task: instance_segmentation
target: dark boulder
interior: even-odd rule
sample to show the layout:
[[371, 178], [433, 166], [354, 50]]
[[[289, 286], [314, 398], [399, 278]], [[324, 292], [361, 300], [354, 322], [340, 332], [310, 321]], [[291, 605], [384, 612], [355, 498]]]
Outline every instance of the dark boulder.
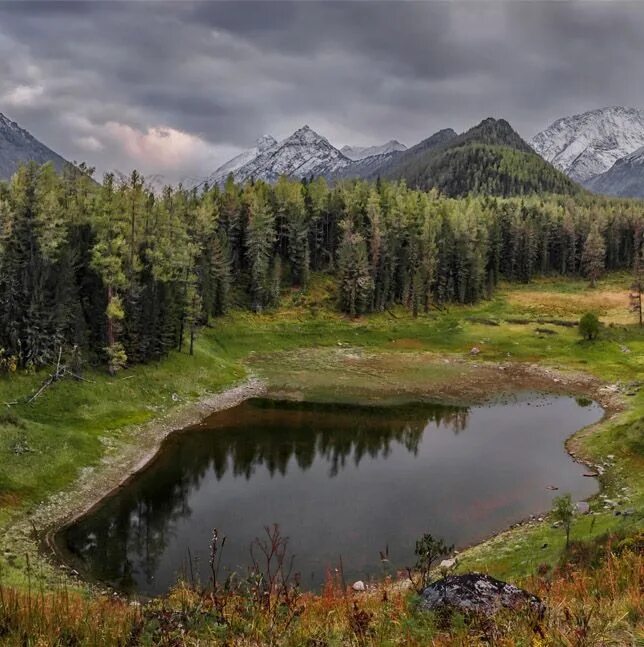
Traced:
[[451, 612], [491, 616], [503, 609], [518, 610], [528, 610], [539, 616], [543, 615], [545, 607], [541, 600], [536, 596], [522, 589], [484, 574], [476, 573], [470, 573], [462, 575], [454, 575], [448, 576], [433, 583], [423, 591], [420, 607], [428, 611]]

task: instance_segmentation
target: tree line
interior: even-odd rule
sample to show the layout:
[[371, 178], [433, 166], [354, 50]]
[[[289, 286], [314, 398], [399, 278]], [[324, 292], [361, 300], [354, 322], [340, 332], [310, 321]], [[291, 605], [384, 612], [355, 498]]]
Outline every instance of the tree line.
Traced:
[[312, 271], [327, 273], [335, 277], [340, 310], [354, 316], [403, 304], [414, 315], [446, 302], [471, 303], [491, 295], [500, 278], [526, 282], [539, 274], [584, 275], [594, 282], [605, 269], [631, 269], [644, 251], [644, 203], [585, 195], [508, 198], [477, 196], [454, 199], [408, 188], [404, 183], [345, 181], [330, 186], [323, 178], [301, 181], [282, 178], [273, 186], [259, 181], [238, 185], [230, 178], [223, 187], [170, 188], [155, 194], [135, 170], [128, 178], [107, 174], [100, 185], [92, 179], [92, 169], [69, 167], [58, 175], [50, 165], [21, 167], [9, 183], [0, 184], [0, 371], [42, 366], [54, 361], [61, 348], [94, 363], [105, 363], [112, 373], [126, 365], [160, 358], [173, 348], [192, 350], [197, 328], [234, 307], [258, 311], [276, 306], [285, 288], [306, 289]]

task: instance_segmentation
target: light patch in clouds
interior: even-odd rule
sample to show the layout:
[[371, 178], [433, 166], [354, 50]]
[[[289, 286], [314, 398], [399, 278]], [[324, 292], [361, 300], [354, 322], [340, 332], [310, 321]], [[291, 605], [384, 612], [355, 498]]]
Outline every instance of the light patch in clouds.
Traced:
[[92, 152], [97, 152], [103, 150], [104, 146], [100, 140], [93, 136], [84, 136], [75, 138], [75, 142], [79, 148], [85, 151]]
[[[132, 165], [140, 169], [146, 174], [161, 175], [169, 179], [177, 180], [200, 178], [204, 169], [215, 169], [222, 160], [239, 153], [240, 149], [236, 147], [213, 145], [196, 135], [166, 126], [153, 126], [143, 130], [119, 122], [111, 121], [100, 129], [103, 141], [109, 141], [120, 150], [120, 157], [124, 157], [131, 161]], [[85, 139], [98, 139], [91, 136]]]
[[42, 97], [44, 93], [44, 89], [42, 85], [33, 85], [33, 86], [21, 84], [16, 86], [2, 97], [2, 103], [15, 108], [20, 107], [29, 107], [35, 105]]
[[144, 132], [128, 125], [116, 122], [108, 122], [105, 127], [105, 132], [119, 142], [124, 151], [136, 162], [146, 167], [155, 162], [161, 171], [177, 169], [193, 158], [206, 158], [212, 154], [212, 150], [205, 142], [195, 135], [172, 128], [159, 126], [150, 127]]

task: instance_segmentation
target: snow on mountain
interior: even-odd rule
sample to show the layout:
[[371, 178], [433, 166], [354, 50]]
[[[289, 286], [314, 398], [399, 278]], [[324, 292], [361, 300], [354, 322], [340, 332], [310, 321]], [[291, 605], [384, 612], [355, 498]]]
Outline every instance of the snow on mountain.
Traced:
[[355, 161], [369, 157], [385, 155], [394, 152], [406, 151], [407, 147], [396, 140], [390, 140], [384, 144], [377, 146], [362, 147], [345, 145], [339, 150], [348, 158]]
[[621, 107], [607, 107], [559, 119], [534, 137], [530, 143], [537, 153], [575, 180], [583, 182], [610, 169], [617, 160], [630, 154], [644, 145], [644, 110]]
[[214, 184], [223, 184], [230, 173], [234, 173], [256, 158], [261, 153], [276, 145], [277, 141], [270, 135], [265, 135], [257, 140], [254, 147], [246, 150], [219, 167], [209, 179], [209, 183]]
[[620, 159], [607, 171], [592, 178], [585, 185], [592, 191], [599, 193], [624, 197], [644, 197], [644, 146], [634, 152]]
[[52, 161], [57, 170], [61, 170], [67, 162], [63, 158], [36, 139], [27, 131], [1, 113], [0, 114], [0, 179], [9, 179], [17, 170], [20, 164], [32, 161], [42, 164]]
[[237, 182], [243, 182], [252, 178], [269, 182], [273, 182], [283, 175], [301, 178], [312, 176], [329, 176], [351, 163], [352, 161], [306, 124], [284, 140], [271, 144], [268, 138], [264, 139], [266, 145], [253, 156], [250, 150], [219, 168], [208, 181], [212, 184], [221, 184], [228, 174], [232, 172]]

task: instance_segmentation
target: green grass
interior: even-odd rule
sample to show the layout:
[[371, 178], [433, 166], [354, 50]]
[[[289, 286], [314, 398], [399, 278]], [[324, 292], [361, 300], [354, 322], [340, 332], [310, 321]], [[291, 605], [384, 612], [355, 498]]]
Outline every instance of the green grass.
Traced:
[[[297, 391], [307, 398], [345, 401], [410, 399], [429, 389], [452, 385], [470, 370], [472, 386], [478, 378], [472, 364], [515, 361], [583, 371], [608, 382], [628, 383], [644, 379], [644, 331], [627, 323], [627, 276], [610, 276], [593, 292], [583, 282], [548, 279], [523, 286], [503, 285], [492, 300], [470, 307], [452, 307], [413, 319], [401, 309], [352, 321], [335, 312], [327, 281], [317, 276], [308, 293], [286, 293], [281, 310], [258, 315], [238, 311], [216, 321], [199, 335], [194, 356], [175, 352], [162, 362], [126, 370], [113, 379], [101, 371], [88, 371], [84, 376], [92, 382], [64, 381], [53, 386], [33, 403], [0, 408], [8, 414], [0, 416], [0, 526], [32, 509], [49, 496], [71, 486], [81, 469], [98, 464], [108, 447], [136, 443], [136, 427], [177, 407], [224, 388], [253, 372], [265, 378], [274, 391]], [[620, 527], [640, 526], [644, 499], [644, 390], [626, 398], [626, 410], [605, 423], [581, 441], [582, 453], [595, 460], [613, 453], [617, 460], [603, 480], [610, 497], [624, 487], [630, 488], [630, 505], [639, 513], [626, 519], [604, 512], [596, 516], [592, 530], [589, 516], [576, 522], [572, 535], [591, 536]], [[467, 553], [464, 564], [508, 577], [528, 574], [541, 562], [554, 563], [563, 546], [563, 533], [545, 523], [512, 531]], [[556, 319], [574, 319], [578, 316], [579, 302], [600, 304], [604, 317], [614, 325], [603, 329], [600, 339], [593, 343], [581, 342], [575, 328], [535, 323], [551, 307], [556, 307]], [[37, 390], [44, 374], [0, 378], [0, 402], [14, 402]], [[441, 356], [468, 360], [466, 366], [442, 363]], [[555, 331], [551, 336], [536, 333], [539, 326]], [[468, 352], [476, 345], [482, 352], [473, 359]], [[506, 319], [524, 319], [526, 324], [506, 323]], [[617, 297], [622, 291], [624, 298], [623, 311]], [[483, 320], [494, 320], [500, 325], [487, 325]], [[467, 390], [462, 397], [474, 397]]]

